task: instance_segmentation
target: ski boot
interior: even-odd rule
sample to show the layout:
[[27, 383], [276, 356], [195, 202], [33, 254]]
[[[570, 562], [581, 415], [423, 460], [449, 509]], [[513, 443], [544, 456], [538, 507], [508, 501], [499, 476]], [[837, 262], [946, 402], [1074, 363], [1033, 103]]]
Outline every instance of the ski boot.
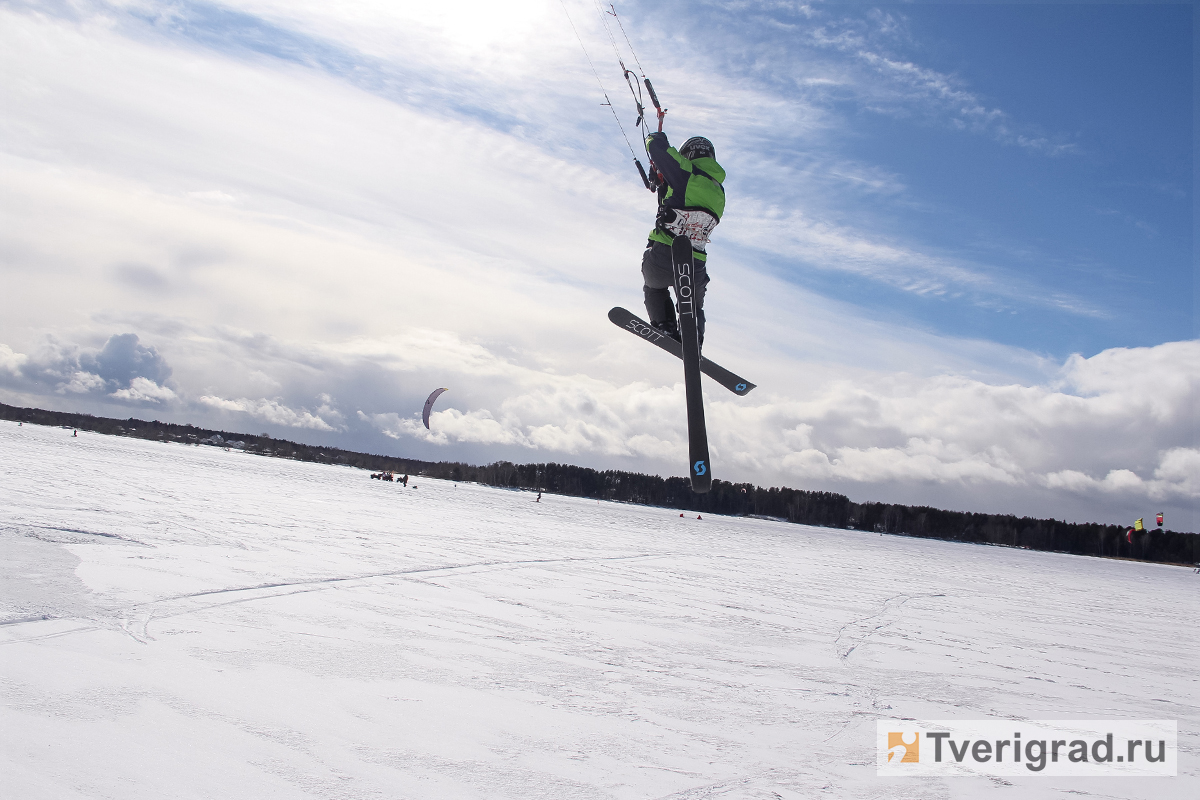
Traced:
[[681, 337], [676, 319], [669, 319], [669, 320], [658, 322], [652, 322], [651, 325], [654, 329], [678, 342], [681, 342]]

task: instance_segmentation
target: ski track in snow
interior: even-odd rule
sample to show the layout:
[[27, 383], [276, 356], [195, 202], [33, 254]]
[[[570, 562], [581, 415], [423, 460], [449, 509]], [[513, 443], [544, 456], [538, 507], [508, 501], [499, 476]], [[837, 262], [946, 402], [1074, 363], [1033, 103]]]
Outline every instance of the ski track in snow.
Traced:
[[[0, 795], [25, 798], [427, 798], [549, 798], [1070, 797], [1189, 798], [1198, 796], [1197, 576], [1188, 569], [814, 528], [761, 519], [679, 516], [676, 511], [495, 489], [415, 477], [408, 487], [368, 479], [364, 471], [185, 446], [0, 422]], [[1179, 720], [1180, 777], [1172, 779], [877, 779], [874, 764], [875, 720], [886, 718], [1162, 718]]]

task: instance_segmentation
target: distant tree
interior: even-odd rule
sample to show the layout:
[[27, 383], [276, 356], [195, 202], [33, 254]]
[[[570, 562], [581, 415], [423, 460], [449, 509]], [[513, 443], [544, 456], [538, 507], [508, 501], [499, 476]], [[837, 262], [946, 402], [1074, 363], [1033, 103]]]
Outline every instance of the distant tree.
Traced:
[[558, 463], [517, 464], [503, 461], [484, 466], [453, 462], [432, 462], [308, 445], [274, 438], [265, 433], [256, 435], [130, 418], [122, 420], [0, 404], [0, 419], [163, 441], [197, 442], [219, 435], [222, 440], [245, 441], [247, 453], [322, 463], [345, 464], [369, 471], [414, 474], [457, 481], [470, 481], [498, 487], [524, 489], [706, 513], [774, 517], [793, 523], [1080, 554], [1188, 564], [1200, 563], [1200, 534], [1146, 529], [1127, 542], [1124, 526], [1036, 519], [867, 502], [855, 504], [842, 494], [777, 487], [766, 489], [747, 483], [735, 484], [715, 479], [708, 494], [693, 494], [687, 480], [613, 470], [603, 471]]

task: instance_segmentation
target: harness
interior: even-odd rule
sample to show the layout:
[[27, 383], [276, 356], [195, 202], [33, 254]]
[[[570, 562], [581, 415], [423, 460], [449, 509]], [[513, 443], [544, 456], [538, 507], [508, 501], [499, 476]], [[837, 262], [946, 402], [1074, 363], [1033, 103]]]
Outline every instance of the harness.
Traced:
[[[691, 240], [694, 250], [704, 253], [712, 231], [720, 221], [712, 212], [702, 208], [672, 208], [661, 204], [656, 221], [656, 226], [673, 236], [685, 235]], [[723, 192], [723, 185], [693, 164], [692, 172], [710, 180]]]
[[[719, 221], [712, 213], [704, 209], [678, 209], [662, 207], [657, 222], [658, 227], [674, 236], [684, 235], [688, 237], [692, 244], [694, 250], [704, 253], [712, 231], [717, 225]], [[672, 219], [667, 219], [668, 212], [672, 215]]]

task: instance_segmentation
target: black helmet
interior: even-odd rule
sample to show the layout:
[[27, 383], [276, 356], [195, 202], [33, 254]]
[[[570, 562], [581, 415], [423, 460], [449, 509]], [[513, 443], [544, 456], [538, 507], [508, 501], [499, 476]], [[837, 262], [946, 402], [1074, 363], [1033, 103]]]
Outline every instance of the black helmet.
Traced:
[[680, 155], [689, 160], [705, 157], [711, 158], [715, 158], [715, 150], [713, 144], [706, 138], [698, 136], [688, 139], [679, 149]]

